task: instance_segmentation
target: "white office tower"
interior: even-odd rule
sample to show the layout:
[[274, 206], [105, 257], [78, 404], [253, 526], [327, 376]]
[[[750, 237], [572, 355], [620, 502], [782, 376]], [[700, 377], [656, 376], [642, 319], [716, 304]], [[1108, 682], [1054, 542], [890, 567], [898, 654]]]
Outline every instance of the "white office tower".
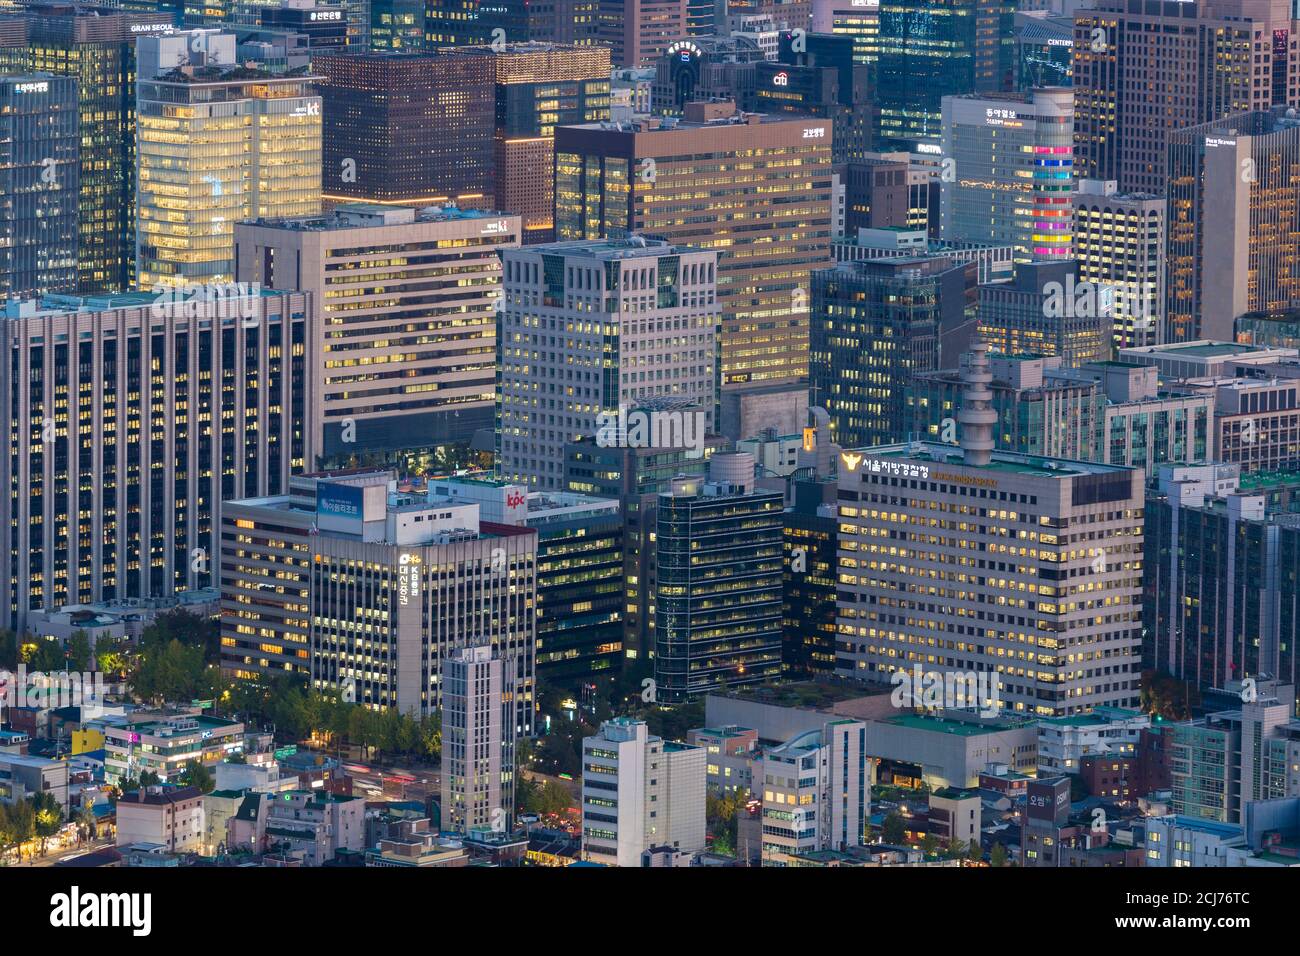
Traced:
[[668, 741], [649, 735], [646, 723], [623, 717], [604, 722], [598, 735], [583, 739], [582, 850], [584, 860], [617, 866], [639, 867], [643, 850], [667, 845], [685, 853], [698, 852], [705, 845], [705, 749]]
[[[716, 296], [716, 254], [633, 237], [625, 240], [586, 240], [554, 243], [503, 251], [505, 300], [498, 328], [498, 376], [500, 477], [542, 490], [562, 490], [565, 445], [586, 435], [624, 447], [702, 447], [703, 432], [714, 433], [718, 386], [717, 341], [720, 319]], [[651, 405], [658, 411], [629, 415], [629, 411]]]
[[794, 856], [822, 850], [844, 851], [864, 844], [870, 800], [870, 775], [866, 760], [866, 724], [861, 720], [842, 719], [801, 734], [763, 754], [760, 771], [755, 775], [755, 787], [762, 799], [762, 861], [764, 866], [786, 866]]
[[503, 807], [501, 799], [503, 662], [489, 645], [463, 648], [448, 656], [443, 665], [442, 756], [441, 793], [441, 830], [464, 833], [475, 827], [489, 827], [496, 831], [507, 829], [511, 808]]

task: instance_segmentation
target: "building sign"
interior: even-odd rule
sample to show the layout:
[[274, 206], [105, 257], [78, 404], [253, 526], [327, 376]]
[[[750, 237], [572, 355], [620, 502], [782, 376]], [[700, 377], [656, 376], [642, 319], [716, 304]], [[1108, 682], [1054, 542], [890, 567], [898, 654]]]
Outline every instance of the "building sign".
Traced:
[[509, 222], [503, 219], [494, 221], [486, 224], [481, 231], [480, 235], [494, 235], [505, 234], [509, 232]]
[[316, 509], [318, 514], [355, 520], [363, 520], [363, 491], [362, 487], [322, 482], [317, 484], [316, 493]]
[[784, 87], [789, 85], [789, 76], [787, 72], [781, 71], [774, 75], [772, 82], [774, 86], [779, 86]]
[[48, 92], [49, 88], [49, 83], [44, 80], [39, 82], [25, 82], [15, 84], [13, 88], [15, 93], [19, 94], [28, 93], [41, 93]]
[[412, 553], [403, 553], [399, 558], [398, 589], [399, 605], [406, 606], [413, 600], [418, 600], [420, 592], [420, 555]]
[[310, 14], [310, 21], [340, 21], [342, 18], [342, 11], [312, 11]]
[[825, 127], [819, 127], [815, 128], [808, 128], [803, 130], [803, 139], [815, 139], [824, 138], [826, 132]]
[[699, 58], [702, 54], [701, 49], [694, 43], [688, 40], [682, 40], [673, 43], [666, 49], [666, 55], [670, 57], [676, 56], [683, 61], [688, 61], [694, 58]]

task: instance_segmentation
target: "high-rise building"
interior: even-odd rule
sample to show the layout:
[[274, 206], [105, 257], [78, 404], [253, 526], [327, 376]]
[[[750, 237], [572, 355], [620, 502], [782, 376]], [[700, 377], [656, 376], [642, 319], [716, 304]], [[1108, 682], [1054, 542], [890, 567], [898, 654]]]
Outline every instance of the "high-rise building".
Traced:
[[463, 834], [480, 827], [504, 831], [509, 808], [502, 804], [503, 753], [502, 698], [505, 687], [502, 658], [488, 645], [464, 647], [450, 653], [442, 663], [442, 717], [441, 830]]
[[422, 50], [425, 46], [425, 0], [370, 0], [370, 37], [369, 48], [374, 51], [397, 50]]
[[1045, 11], [1015, 12], [1014, 23], [1017, 64], [1017, 89], [1026, 90], [1038, 87], [1069, 87], [1073, 81], [1074, 23], [1072, 16], [1052, 16]]
[[73, 292], [77, 288], [78, 271], [79, 132], [77, 82], [67, 76], [24, 72], [12, 75], [0, 75], [0, 300]]
[[[502, 476], [542, 490], [563, 490], [564, 446], [582, 436], [595, 436], [601, 444], [653, 445], [662, 425], [676, 428], [667, 443], [688, 447], [702, 455], [705, 435], [713, 432], [717, 397], [717, 341], [716, 258], [714, 252], [677, 247], [661, 241], [614, 239], [552, 243], [505, 252], [505, 296], [498, 332], [499, 465]], [[634, 411], [646, 403], [658, 405], [658, 410]]]
[[564, 482], [566, 491], [620, 500], [623, 519], [623, 635], [624, 657], [635, 666], [649, 666], [655, 642], [654, 631], [656, 556], [655, 538], [660, 493], [670, 489], [673, 477], [706, 475], [709, 456], [726, 447], [726, 439], [711, 435], [705, 438], [703, 455], [679, 444], [675, 447], [631, 447], [598, 443], [594, 435], [566, 444]]
[[29, 611], [105, 600], [171, 596], [178, 591], [213, 585], [221, 501], [284, 493], [290, 472], [301, 470], [310, 453], [305, 424], [310, 401], [306, 351], [309, 300], [304, 294], [236, 291], [229, 296], [161, 299], [150, 293], [129, 293], [95, 298], [48, 297], [40, 302], [9, 302], [2, 326], [4, 360], [11, 385], [1, 397], [11, 453], [3, 457], [3, 520], [10, 542], [0, 553], [0, 574], [8, 587], [7, 621], [21, 629]]
[[960, 354], [967, 347], [973, 326], [971, 306], [977, 268], [974, 262], [959, 264], [939, 256], [849, 262], [813, 274], [813, 320], [810, 350], [812, 404], [827, 409], [834, 440], [846, 448], [890, 443], [907, 439], [904, 390], [912, 375], [942, 368], [943, 356]]
[[1236, 317], [1247, 312], [1283, 308], [1300, 301], [1300, 260], [1293, 254], [1300, 237], [1300, 120], [1285, 115], [1285, 107], [1239, 114], [1205, 124], [1168, 132], [1168, 195], [1167, 300], [1163, 341], [1173, 343], [1209, 339], [1232, 342]]
[[[233, 502], [222, 531], [222, 669], [235, 678], [258, 681], [275, 672], [300, 674], [316, 688], [370, 708], [420, 716], [444, 710], [444, 740], [466, 733], [485, 746], [481, 753], [462, 752], [447, 766], [443, 784], [461, 797], [477, 824], [509, 826], [514, 811], [515, 741], [533, 732], [537, 537], [530, 529], [490, 520], [497, 512], [435, 490], [400, 491], [390, 471], [295, 476], [288, 494]], [[454, 682], [476, 676], [498, 682], [496, 690]], [[448, 707], [468, 708], [452, 729], [446, 718]], [[483, 712], [489, 704], [499, 711], [495, 717]]]
[[617, 67], [636, 67], [653, 65], [670, 44], [689, 35], [688, 0], [598, 0], [596, 40], [609, 47], [612, 64]]
[[812, 33], [848, 36], [852, 38], [854, 61], [862, 66], [876, 62], [879, 46], [879, 14], [880, 0], [819, 0], [813, 3], [810, 25]]
[[[676, 123], [648, 119], [623, 129], [594, 125], [559, 128], [556, 133], [556, 233], [563, 240], [641, 234], [700, 249], [718, 251], [717, 295], [722, 314], [722, 384], [731, 385], [795, 383], [807, 375], [808, 285], [811, 270], [830, 263], [831, 217], [831, 124], [824, 120], [737, 115], [724, 104], [688, 104], [686, 119]], [[702, 178], [711, 183], [707, 190], [699, 189]]]
[[1012, 26], [1015, 3], [1005, 0], [879, 0], [877, 101], [880, 109], [879, 132], [881, 148], [911, 150], [920, 144], [939, 145], [942, 134], [942, 98], [950, 95], [1007, 92], [1013, 89], [1015, 74], [1015, 52]]
[[1166, 146], [1172, 131], [1205, 123], [1236, 113], [1300, 102], [1300, 51], [1294, 42], [1297, 31], [1291, 0], [1095, 0], [1075, 14], [1074, 72], [1076, 165], [1082, 178], [1117, 181], [1120, 191], [1164, 195], [1167, 181]]
[[1164, 197], [1147, 194], [1118, 194], [1114, 181], [1081, 180], [1074, 198], [1074, 255], [1080, 280], [1110, 287], [1115, 291], [1112, 319], [1113, 341], [1116, 348], [1154, 344], [1163, 324], [1165, 295], [1166, 205]]
[[961, 447], [921, 441], [840, 453], [839, 672], [846, 677], [888, 685], [895, 670], [919, 669], [931, 676], [971, 675], [982, 688], [980, 710], [1055, 717], [1085, 713], [1099, 705], [1136, 707], [1139, 695], [1143, 529], [1142, 470], [1059, 459], [1043, 459], [994, 450], [991, 378], [983, 348], [976, 346], [967, 367], [968, 389], [959, 415]]
[[477, 503], [488, 520], [537, 531], [537, 586], [536, 665], [539, 676], [570, 687], [620, 672], [623, 654], [623, 517], [618, 498], [559, 492], [529, 492], [525, 486], [505, 481], [463, 477], [430, 479], [430, 493], [452, 500]]
[[[782, 744], [764, 751], [759, 761], [762, 784], [755, 789], [762, 800], [762, 862], [764, 866], [789, 866], [799, 856], [820, 851], [845, 851], [868, 843], [869, 831], [871, 771], [868, 766], [866, 722], [853, 719], [837, 719], [796, 736]], [[756, 784], [760, 771], [755, 769]]]
[[457, 48], [457, 55], [482, 58], [489, 61], [495, 93], [495, 122], [492, 189], [497, 207], [523, 218], [523, 238], [526, 243], [550, 242], [554, 237], [554, 138], [556, 126], [606, 121], [611, 117], [609, 104], [611, 75], [609, 51], [603, 47], [533, 42], [496, 47], [486, 46]]
[[168, 13], [108, 8], [53, 0], [49, 2], [26, 2], [17, 10], [26, 26], [27, 44], [9, 51], [0, 50], [0, 63], [14, 71], [37, 70], [72, 77], [79, 92], [80, 160], [78, 215], [78, 280], [74, 291], [82, 293], [118, 292], [130, 289], [135, 267], [136, 137], [135, 104], [136, 43], [138, 37], [171, 29], [172, 17]]
[[1201, 689], [1220, 688], [1237, 679], [1267, 675], [1292, 684], [1300, 677], [1297, 650], [1300, 622], [1295, 600], [1300, 563], [1300, 477], [1275, 473], [1242, 477], [1236, 465], [1207, 464], [1198, 466], [1163, 465], [1157, 472], [1146, 503], [1145, 620], [1148, 629], [1144, 649], [1144, 665]]
[[278, 75], [236, 64], [234, 34], [199, 29], [190, 33], [142, 36], [138, 41], [137, 122], [138, 190], [136, 276], [140, 288], [233, 282], [235, 273], [234, 222], [247, 218], [315, 215], [321, 208], [321, 99], [312, 90], [313, 75]]
[[462, 0], [425, 0], [424, 11], [425, 46], [429, 49], [537, 41], [572, 42], [563, 40], [564, 0]]
[[657, 516], [656, 643], [655, 678], [659, 702], [682, 702], [725, 687], [765, 682], [779, 676], [782, 669], [783, 493], [756, 489], [753, 456], [747, 453], [725, 453], [712, 456], [707, 480], [674, 479], [671, 490], [661, 494]]
[[619, 867], [640, 867], [642, 852], [652, 847], [669, 846], [690, 855], [705, 848], [705, 750], [701, 747], [665, 741], [648, 733], [646, 722], [624, 718], [603, 721], [599, 734], [583, 738], [582, 819], [582, 853], [585, 860]]
[[945, 162], [952, 162], [952, 176], [941, 176], [941, 239], [952, 241], [1013, 245], [1017, 261], [1067, 259], [1072, 253], [1073, 127], [1073, 95], [1070, 89], [1054, 88], [1015, 94], [950, 96], [942, 99], [943, 151]]
[[1114, 296], [1112, 288], [1079, 281], [1075, 260], [1018, 262], [1011, 282], [979, 286], [978, 339], [998, 352], [1010, 355], [1025, 354], [1061, 357], [1066, 367], [1108, 360], [1111, 353], [1111, 334]]
[[492, 62], [489, 57], [409, 51], [322, 54], [313, 58], [313, 69], [326, 79], [320, 90], [324, 123], [323, 194], [327, 200], [364, 200], [387, 203], [458, 204], [462, 207], [486, 208], [492, 206], [492, 172], [495, 117]]
[[263, 287], [311, 292], [316, 308], [309, 351], [316, 402], [311, 415], [312, 445], [320, 458], [312, 468], [368, 454], [424, 453], [443, 444], [470, 441], [475, 431], [494, 427], [496, 382], [496, 326], [502, 271], [498, 251], [519, 246], [520, 218], [444, 208], [343, 204], [321, 217], [247, 220], [236, 227], [237, 274], [241, 282], [259, 282]]

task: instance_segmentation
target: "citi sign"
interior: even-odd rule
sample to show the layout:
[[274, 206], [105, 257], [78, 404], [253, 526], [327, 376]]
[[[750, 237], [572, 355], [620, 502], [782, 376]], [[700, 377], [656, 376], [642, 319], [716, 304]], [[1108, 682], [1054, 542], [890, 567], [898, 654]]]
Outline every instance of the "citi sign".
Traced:
[[774, 75], [772, 82], [774, 86], [788, 87], [789, 83], [789, 77], [787, 72], [782, 71]]

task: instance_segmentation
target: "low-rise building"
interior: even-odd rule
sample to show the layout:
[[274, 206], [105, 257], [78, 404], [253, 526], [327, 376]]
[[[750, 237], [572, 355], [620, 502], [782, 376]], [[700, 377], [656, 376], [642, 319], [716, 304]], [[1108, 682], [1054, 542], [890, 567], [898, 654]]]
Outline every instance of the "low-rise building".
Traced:
[[196, 787], [157, 786], [146, 787], [123, 795], [116, 804], [116, 842], [119, 847], [142, 843], [158, 844], [168, 852], [204, 853], [206, 831], [203, 793]]
[[139, 712], [129, 716], [123, 723], [104, 723], [105, 781], [112, 784], [137, 779], [145, 772], [155, 773], [163, 783], [175, 779], [191, 761], [212, 765], [244, 751], [244, 726], [241, 722], [197, 713], [170, 714], [154, 712]]

